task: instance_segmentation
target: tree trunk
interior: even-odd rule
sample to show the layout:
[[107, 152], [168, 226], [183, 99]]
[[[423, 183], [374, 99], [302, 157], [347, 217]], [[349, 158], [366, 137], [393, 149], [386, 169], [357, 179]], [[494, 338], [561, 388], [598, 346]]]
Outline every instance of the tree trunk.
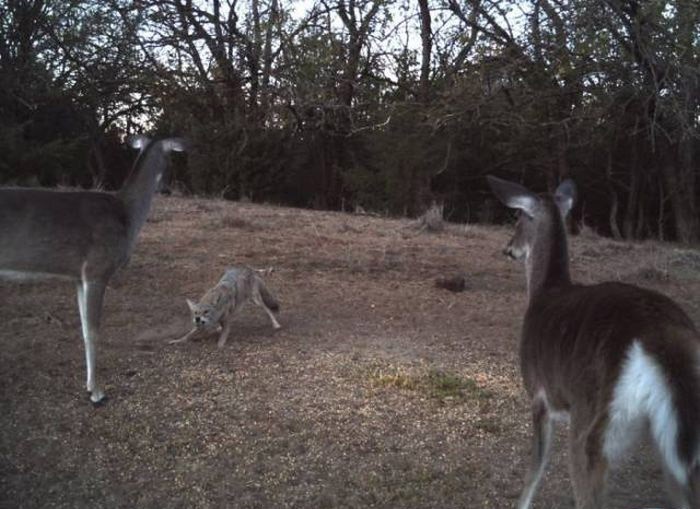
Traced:
[[609, 215], [609, 224], [611, 233], [616, 240], [622, 239], [622, 234], [619, 228], [618, 221], [619, 198], [614, 186], [612, 179], [612, 174], [613, 156], [612, 147], [610, 147], [607, 160], [606, 169], [606, 175], [611, 204]]
[[432, 45], [431, 16], [428, 0], [418, 0], [420, 12], [420, 27], [422, 51], [421, 58], [421, 66], [419, 86], [419, 101], [428, 103], [430, 99], [430, 73]]
[[668, 161], [663, 165], [662, 169], [667, 192], [670, 202], [677, 240], [683, 243], [696, 243], [700, 238], [698, 234], [699, 226], [695, 195], [696, 180], [692, 167], [686, 166], [692, 164], [692, 146], [688, 143], [681, 142], [678, 147], [678, 158], [674, 161]]
[[628, 195], [627, 204], [623, 221], [623, 234], [626, 239], [634, 239], [636, 231], [636, 218], [638, 210], [640, 186], [638, 171], [638, 149], [635, 142], [633, 143], [632, 150], [632, 155], [629, 167], [630, 175], [629, 191]]

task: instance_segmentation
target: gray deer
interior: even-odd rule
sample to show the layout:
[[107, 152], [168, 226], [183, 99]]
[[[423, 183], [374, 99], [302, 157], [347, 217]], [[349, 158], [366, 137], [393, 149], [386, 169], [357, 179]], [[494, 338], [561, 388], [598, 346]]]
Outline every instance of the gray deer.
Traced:
[[146, 220], [153, 197], [167, 165], [169, 151], [184, 151], [184, 141], [175, 138], [152, 141], [142, 135], [130, 139], [131, 146], [140, 150], [131, 173], [118, 193], [85, 191], [69, 192], [38, 189], [12, 188], [0, 188], [0, 277], [12, 279], [62, 279], [75, 281], [85, 349], [87, 372], [86, 388], [94, 405], [100, 404], [106, 396], [96, 381], [95, 349], [98, 338], [104, 293], [108, 282], [117, 269], [126, 264], [132, 252], [139, 232]]
[[533, 455], [518, 509], [529, 509], [546, 463], [551, 441], [553, 421], [561, 417], [568, 419], [571, 475], [577, 509], [603, 509], [607, 469], [627, 455], [640, 437], [648, 430], [661, 457], [669, 494], [677, 508], [700, 509], [700, 336], [691, 320], [677, 304], [662, 294], [632, 285], [610, 282], [587, 286], [573, 283], [570, 277], [564, 221], [574, 202], [575, 188], [571, 180], [564, 181], [552, 196], [537, 196], [518, 184], [490, 177], [488, 181], [495, 195], [507, 206], [520, 210], [515, 233], [505, 250], [506, 255], [525, 262], [528, 292], [528, 305], [523, 324], [520, 348], [521, 370], [525, 386], [532, 399]]

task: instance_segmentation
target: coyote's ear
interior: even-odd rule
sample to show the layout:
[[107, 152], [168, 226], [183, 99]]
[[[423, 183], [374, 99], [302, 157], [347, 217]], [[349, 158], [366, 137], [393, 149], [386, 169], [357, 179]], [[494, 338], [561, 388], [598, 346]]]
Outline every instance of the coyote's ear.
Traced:
[[488, 175], [487, 180], [495, 196], [505, 205], [510, 208], [519, 209], [529, 216], [534, 217], [536, 208], [539, 202], [539, 198], [523, 186], [519, 184]]
[[196, 303], [195, 303], [189, 299], [186, 299], [186, 301], [190, 310], [193, 312], [195, 311], [197, 307]]

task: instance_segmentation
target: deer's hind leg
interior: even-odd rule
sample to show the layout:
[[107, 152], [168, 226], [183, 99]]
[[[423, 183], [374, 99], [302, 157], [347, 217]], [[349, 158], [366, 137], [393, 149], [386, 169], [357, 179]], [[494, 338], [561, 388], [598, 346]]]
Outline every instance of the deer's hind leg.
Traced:
[[569, 439], [571, 476], [576, 504], [576, 509], [604, 509], [605, 490], [608, 467], [608, 461], [603, 447], [607, 422], [607, 415], [598, 415], [591, 420], [583, 421], [572, 418]]
[[689, 509], [691, 506], [688, 491], [685, 486], [677, 480], [673, 474], [664, 466], [663, 473], [664, 471], [664, 478], [666, 490], [672, 504], [672, 507], [682, 509]]
[[547, 463], [548, 458], [551, 447], [552, 433], [553, 429], [552, 418], [545, 400], [543, 396], [537, 396], [534, 400], [532, 406], [532, 454], [531, 461], [525, 481], [525, 485], [518, 503], [518, 509], [528, 509], [531, 504]]
[[664, 465], [664, 476], [666, 491], [669, 497], [672, 507], [682, 509], [700, 509], [700, 468], [696, 467], [689, 469], [687, 480], [681, 481], [670, 470], [667, 465]]
[[692, 469], [689, 475], [689, 479], [687, 488], [688, 508], [691, 509], [700, 509], [700, 466], [696, 464]]

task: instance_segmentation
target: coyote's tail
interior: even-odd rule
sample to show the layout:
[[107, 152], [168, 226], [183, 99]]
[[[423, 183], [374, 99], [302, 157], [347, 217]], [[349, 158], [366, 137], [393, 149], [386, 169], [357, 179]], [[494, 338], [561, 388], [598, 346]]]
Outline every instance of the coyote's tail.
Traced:
[[266, 287], [262, 280], [259, 280], [259, 292], [262, 299], [265, 305], [271, 310], [277, 312], [281, 308], [278, 302]]

